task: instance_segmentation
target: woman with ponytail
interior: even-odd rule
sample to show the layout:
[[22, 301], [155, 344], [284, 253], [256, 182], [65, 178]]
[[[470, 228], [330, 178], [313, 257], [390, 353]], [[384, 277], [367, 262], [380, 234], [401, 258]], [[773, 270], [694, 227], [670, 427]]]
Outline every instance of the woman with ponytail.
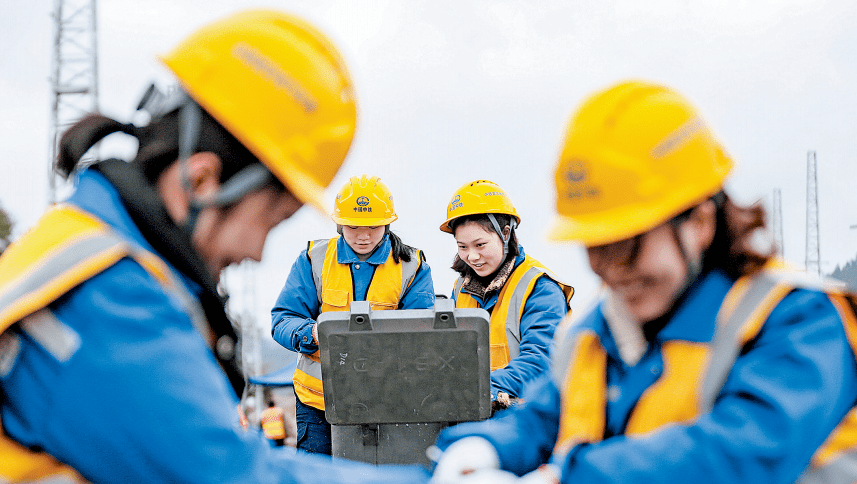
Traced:
[[[243, 11], [202, 28], [162, 59], [181, 83], [171, 98], [159, 97], [150, 89], [141, 106], [151, 115], [148, 125], [137, 127], [95, 113], [82, 119], [62, 136], [56, 170], [77, 180], [71, 198], [50, 208], [38, 223], [0, 256], [0, 482], [31, 482], [55, 473], [77, 474], [75, 482], [310, 483], [322, 474], [327, 482], [425, 482], [425, 471], [412, 468], [385, 468], [326, 460], [272, 449], [260, 432], [242, 432], [236, 408], [245, 383], [238, 364], [240, 351], [217, 284], [222, 268], [245, 259], [260, 260], [267, 233], [306, 203], [321, 207], [322, 193], [342, 163], [354, 133], [356, 113], [350, 78], [333, 46], [308, 23], [273, 10]], [[80, 167], [80, 158], [103, 137], [120, 131], [138, 139], [139, 151], [130, 162], [113, 158]], [[291, 90], [283, 89], [281, 78], [289, 78]]]
[[352, 301], [368, 301], [373, 310], [418, 309], [433, 308], [435, 299], [432, 277], [423, 252], [405, 244], [390, 229], [390, 224], [397, 219], [390, 190], [377, 176], [352, 176], [337, 196], [332, 217], [340, 237], [311, 241], [295, 262], [272, 311], [273, 338], [285, 348], [299, 353], [294, 379], [298, 448], [312, 453], [331, 454], [331, 426], [325, 419], [321, 369], [318, 348], [317, 318], [321, 313], [329, 311], [348, 311]]

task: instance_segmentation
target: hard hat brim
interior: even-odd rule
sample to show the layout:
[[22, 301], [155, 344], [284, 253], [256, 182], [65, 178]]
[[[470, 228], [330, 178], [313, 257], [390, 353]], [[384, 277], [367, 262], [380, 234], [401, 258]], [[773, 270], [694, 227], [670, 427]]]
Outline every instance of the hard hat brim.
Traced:
[[516, 214], [505, 212], [478, 212], [480, 213], [465, 214], [454, 217], [447, 219], [444, 223], [440, 225], [439, 229], [444, 232], [448, 233], [453, 234], [453, 231], [449, 224], [455, 219], [459, 218], [472, 215], [487, 215], [491, 213], [498, 213], [504, 215], [508, 215], [514, 218], [515, 222], [515, 227], [520, 226], [521, 221], [520, 217]]
[[576, 242], [588, 247], [603, 245], [616, 242], [645, 233], [668, 221], [675, 216], [701, 203], [719, 191], [721, 187], [720, 183], [709, 189], [703, 197], [688, 198], [680, 193], [670, 203], [664, 204], [659, 201], [649, 204], [638, 204], [613, 210], [604, 210], [584, 215], [568, 216], [557, 214], [546, 235], [548, 240], [556, 242]]
[[390, 224], [398, 218], [395, 215], [388, 218], [378, 220], [356, 219], [351, 219], [332, 216], [330, 217], [337, 225], [354, 226], [385, 226]]

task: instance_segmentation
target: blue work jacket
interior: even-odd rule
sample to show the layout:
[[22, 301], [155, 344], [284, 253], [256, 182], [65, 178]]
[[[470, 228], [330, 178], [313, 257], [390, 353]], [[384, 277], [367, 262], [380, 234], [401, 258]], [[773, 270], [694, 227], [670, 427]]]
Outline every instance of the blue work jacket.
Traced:
[[[272, 335], [274, 340], [284, 347], [293, 351], [309, 355], [318, 350], [318, 346], [313, 342], [312, 329], [320, 313], [320, 306], [317, 289], [313, 278], [311, 263], [306, 250], [303, 250], [293, 264], [284, 286], [280, 293], [272, 310]], [[337, 263], [350, 265], [354, 289], [355, 300], [364, 301], [377, 266], [384, 263], [390, 257], [391, 245], [389, 236], [385, 235], [377, 248], [366, 261], [362, 261], [341, 236], [337, 242]], [[399, 309], [424, 309], [434, 307], [435, 293], [429, 265], [423, 260], [412, 282], [401, 297]], [[325, 257], [323, 253], [314, 256]]]
[[[525, 305], [520, 321], [520, 334], [521, 338], [518, 356], [512, 358], [506, 366], [491, 372], [491, 399], [496, 400], [498, 391], [502, 391], [518, 398], [523, 395], [525, 385], [548, 371], [550, 363], [549, 353], [553, 343], [554, 332], [558, 324], [568, 313], [568, 303], [565, 295], [557, 282], [548, 277], [539, 277]], [[500, 291], [492, 291], [486, 299], [471, 294], [481, 308], [486, 309], [490, 314], [498, 301]], [[523, 247], [518, 245], [519, 253], [515, 260], [515, 268], [526, 259]], [[453, 290], [452, 299], [456, 301], [457, 295]]]
[[[751, 347], [737, 358], [712, 409], [689, 424], [667, 425], [644, 436], [628, 437], [622, 433], [636, 402], [660, 377], [664, 369], [661, 349], [668, 340], [708, 342], [714, 333], [715, 317], [733, 281], [717, 270], [696, 283], [663, 329], [657, 334], [635, 366], [623, 363], [600, 306], [568, 331], [587, 330], [596, 332], [607, 356], [607, 401], [605, 433], [603, 441], [576, 445], [557, 462], [563, 483], [673, 483], [793, 483], [809, 463], [809, 459], [857, 401], [857, 364], [839, 315], [825, 293], [804, 289], [793, 290], [775, 306]], [[561, 409], [561, 392], [552, 375], [547, 375], [527, 388], [524, 404], [503, 413], [499, 418], [477, 423], [466, 423], [444, 430], [437, 442], [441, 449], [466, 436], [480, 436], [490, 441], [499, 452], [502, 468], [521, 475], [550, 460], [557, 440]]]
[[[170, 294], [134, 259], [124, 258], [65, 294], [49, 307], [64, 329], [80, 342], [64, 361], [60, 361], [25, 332], [17, 329], [21, 346], [14, 364], [0, 381], [4, 398], [0, 406], [4, 432], [25, 446], [42, 449], [75, 469], [91, 482], [282, 483], [317, 483], [320, 475], [328, 482], [426, 482], [426, 471], [416, 467], [378, 467], [270, 447], [260, 431], [244, 431], [239, 425], [234, 392], [209, 347], [180, 302]], [[129, 243], [154, 252], [126, 212], [115, 188], [101, 175], [88, 169], [79, 178], [77, 189], [68, 202], [96, 216]], [[198, 294], [198, 287], [180, 276], [190, 293]]]

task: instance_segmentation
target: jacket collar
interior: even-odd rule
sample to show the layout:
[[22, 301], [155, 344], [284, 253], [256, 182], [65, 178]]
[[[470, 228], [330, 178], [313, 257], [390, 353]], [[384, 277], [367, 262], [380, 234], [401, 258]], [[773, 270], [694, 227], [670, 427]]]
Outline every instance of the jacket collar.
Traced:
[[214, 353], [238, 397], [243, 393], [244, 380], [239, 363], [238, 338], [231, 322], [225, 312], [225, 299], [218, 291], [217, 282], [209, 273], [206, 265], [192, 244], [190, 236], [173, 222], [156, 190], [143, 176], [136, 166], [118, 159], [111, 159], [100, 162], [82, 173], [78, 180], [78, 189], [68, 201], [100, 218], [116, 230], [141, 246], [158, 254], [181, 275], [183, 281], [196, 293], [210, 327], [217, 338], [217, 349]]
[[380, 265], [386, 262], [390, 255], [391, 249], [391, 244], [389, 240], [389, 235], [385, 234], [378, 246], [366, 261], [361, 261], [358, 256], [350, 246], [346, 242], [343, 236], [339, 236], [337, 242], [337, 262], [341, 264], [349, 264], [353, 263], [366, 262], [373, 265]]
[[[666, 341], [676, 340], [703, 343], [709, 343], [714, 335], [716, 324], [716, 316], [725, 297], [734, 282], [722, 271], [714, 270], [698, 279], [689, 289], [679, 306], [675, 308], [668, 322], [655, 336], [652, 343], [660, 344]], [[607, 302], [602, 300], [596, 313], [588, 325], [602, 336], [602, 344], [607, 352], [621, 358], [628, 364], [633, 365], [649, 345], [642, 336], [642, 330], [636, 325], [624, 325], [619, 329], [616, 322], [606, 323]], [[627, 345], [642, 345], [642, 348], [628, 348]], [[626, 346], [620, 352], [619, 345]]]

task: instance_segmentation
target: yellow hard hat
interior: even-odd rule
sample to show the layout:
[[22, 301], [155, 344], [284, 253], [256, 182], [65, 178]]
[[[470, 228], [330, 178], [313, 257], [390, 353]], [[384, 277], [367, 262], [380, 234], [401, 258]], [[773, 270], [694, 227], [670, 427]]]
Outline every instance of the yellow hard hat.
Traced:
[[394, 207], [392, 194], [387, 186], [376, 176], [370, 177], [366, 174], [359, 176], [352, 176], [337, 195], [334, 206], [334, 210], [331, 217], [336, 224], [352, 226], [381, 226], [388, 225], [397, 219]]
[[194, 33], [161, 59], [175, 74], [188, 94], [247, 148], [302, 202], [311, 204], [326, 213], [322, 195], [343, 162], [354, 136], [356, 121], [356, 105], [351, 77], [335, 47], [316, 29], [298, 18], [273, 10], [251, 10], [238, 13], [207, 25]]
[[629, 81], [612, 86], [589, 97], [573, 116], [568, 126], [555, 176], [557, 218], [548, 234], [549, 239], [560, 241], [576, 241], [588, 246], [608, 244], [646, 232], [719, 192], [732, 166], [732, 161], [695, 107], [682, 95], [666, 87], [641, 81]]
[[485, 180], [477, 180], [461, 186], [453, 195], [447, 207], [447, 220], [440, 226], [440, 230], [449, 233], [453, 232], [449, 225], [452, 220], [463, 216], [481, 214], [504, 214], [509, 215], [515, 219], [516, 224], [520, 224], [520, 218], [508, 195], [500, 186], [493, 182]]

